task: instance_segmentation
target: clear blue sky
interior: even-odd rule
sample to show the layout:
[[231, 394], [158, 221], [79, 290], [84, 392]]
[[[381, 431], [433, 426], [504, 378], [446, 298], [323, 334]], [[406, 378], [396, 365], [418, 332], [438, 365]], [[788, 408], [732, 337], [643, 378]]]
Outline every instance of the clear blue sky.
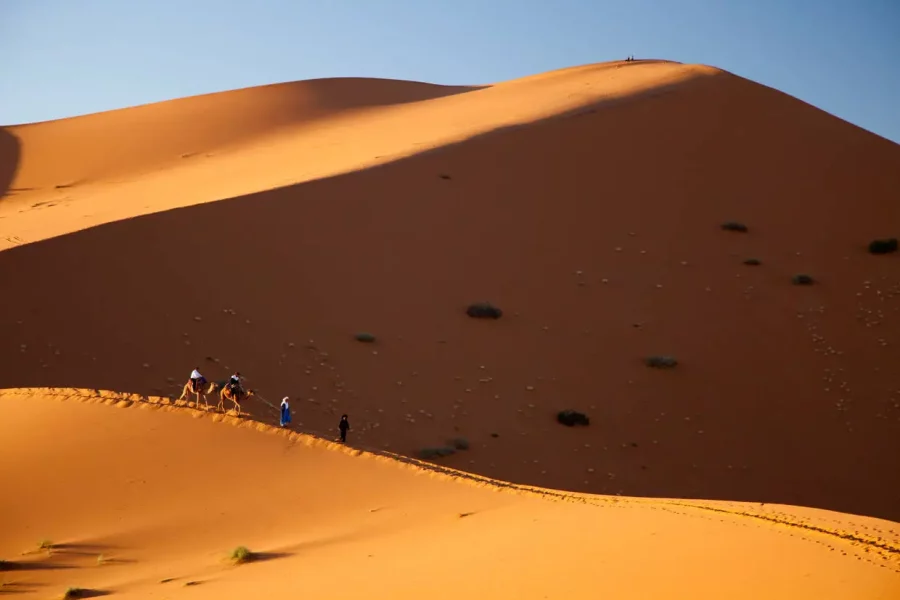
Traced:
[[0, 0], [0, 124], [38, 121], [247, 86], [319, 77], [362, 76], [408, 79], [448, 84], [488, 83], [567, 66], [622, 58], [629, 54], [717, 66], [784, 91], [894, 141], [900, 142], [900, 0], [320, 0]]

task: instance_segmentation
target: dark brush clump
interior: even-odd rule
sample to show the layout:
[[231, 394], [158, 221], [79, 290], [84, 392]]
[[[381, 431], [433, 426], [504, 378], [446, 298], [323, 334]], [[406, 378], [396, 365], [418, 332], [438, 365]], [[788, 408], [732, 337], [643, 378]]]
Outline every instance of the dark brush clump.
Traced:
[[810, 276], [806, 274], [798, 274], [792, 277], [792, 283], [795, 285], [811, 285], [814, 283], [814, 279]]
[[424, 448], [418, 452], [420, 458], [427, 460], [449, 456], [455, 453], [456, 449], [449, 446], [442, 447]]
[[744, 266], [745, 265], [752, 266], [757, 266], [761, 265], [761, 261], [758, 259], [752, 258], [748, 258], [743, 261]]
[[723, 230], [744, 233], [748, 232], [748, 227], [742, 223], [731, 221], [722, 224], [721, 227]]
[[869, 253], [878, 255], [879, 254], [887, 254], [895, 252], [898, 250], [898, 238], [890, 238], [888, 239], [880, 239], [874, 240], [869, 244], [868, 249]]
[[469, 317], [477, 318], [499, 319], [503, 314], [501, 309], [486, 302], [482, 303], [476, 303], [471, 305], [467, 308], [466, 313]]
[[557, 421], [561, 424], [571, 427], [577, 425], [581, 425], [585, 426], [589, 425], [589, 417], [582, 413], [572, 410], [562, 410], [557, 415]]
[[461, 438], [455, 438], [449, 441], [447, 445], [459, 450], [469, 450], [470, 446], [468, 439], [459, 437]]
[[648, 367], [655, 368], [674, 368], [678, 363], [674, 357], [668, 356], [652, 356], [645, 359], [645, 363]]

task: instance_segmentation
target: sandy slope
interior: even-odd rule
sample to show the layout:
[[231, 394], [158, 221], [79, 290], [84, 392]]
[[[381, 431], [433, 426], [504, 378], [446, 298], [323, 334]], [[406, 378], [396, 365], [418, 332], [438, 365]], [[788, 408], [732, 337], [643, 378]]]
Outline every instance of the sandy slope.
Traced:
[[[0, 480], [14, 483], [15, 493], [0, 494], [0, 512], [4, 517], [0, 556], [16, 568], [3, 573], [2, 591], [36, 597], [55, 597], [71, 585], [112, 594], [117, 598], [327, 597], [350, 598], [492, 598], [851, 599], [893, 598], [900, 589], [900, 535], [894, 523], [793, 507], [607, 498], [522, 490], [431, 472], [375, 455], [336, 450], [331, 443], [228, 419], [150, 403], [158, 400], [67, 390], [19, 390], [0, 393]], [[234, 567], [224, 561], [232, 547], [243, 544], [264, 555], [260, 562]], [[45, 538], [58, 546], [49, 556], [34, 549]]]
[[543, 74], [484, 88], [436, 86], [411, 82], [357, 79], [320, 80], [215, 94], [59, 121], [7, 128], [3, 135], [15, 142], [0, 142], [0, 163], [17, 164], [8, 195], [0, 204], [0, 218], [15, 236], [0, 236], [0, 249], [142, 214], [260, 191], [383, 163], [503, 127], [514, 126], [603, 102], [608, 104], [634, 95], [660, 93], [667, 86], [713, 74], [713, 68], [649, 61], [639, 69], [623, 63], [592, 65]]
[[373, 107], [403, 104], [465, 92], [475, 88], [390, 80], [341, 78], [314, 80], [249, 88], [222, 93], [203, 95], [67, 119], [9, 127], [8, 132], [18, 139], [20, 157], [12, 189], [22, 192], [80, 185], [89, 182], [136, 175], [175, 163], [182, 159], [240, 145], [288, 127], [296, 127], [345, 113]]
[[[25, 139], [12, 193], [0, 200], [0, 236], [13, 246], [0, 254], [0, 315], [0, 386], [66, 386], [174, 394], [195, 364], [215, 379], [239, 368], [270, 403], [287, 394], [294, 398], [296, 429], [332, 432], [342, 411], [352, 415], [352, 444], [410, 454], [458, 435], [470, 439], [472, 450], [445, 459], [450, 466], [516, 482], [599, 493], [763, 501], [806, 505], [900, 520], [900, 338], [900, 257], [867, 255], [869, 239], [899, 235], [900, 147], [773, 90], [708, 67], [654, 62], [585, 66], [469, 91], [380, 83], [381, 96], [359, 81], [317, 103], [316, 117], [263, 105], [244, 130], [224, 107], [216, 127], [198, 131], [187, 108], [178, 135], [213, 155], [179, 159], [194, 147], [173, 141], [142, 142], [123, 154], [121, 170], [102, 171], [115, 147], [95, 140], [145, 140], [122, 124], [114, 138], [63, 138], [64, 121], [7, 130]], [[497, 322], [473, 322], [462, 313], [467, 303], [489, 299], [507, 311]], [[569, 430], [554, 423], [554, 413], [563, 408], [581, 408], [593, 418], [589, 428]], [[57, 143], [84, 155], [82, 179], [50, 152]], [[682, 363], [670, 372], [647, 369], [640, 361], [650, 354], [674, 354]], [[180, 102], [139, 108], [178, 123]], [[236, 93], [291, 104], [279, 95], [299, 85]], [[97, 132], [134, 111], [84, 117]], [[274, 409], [259, 399], [244, 406], [253, 416], [273, 423]], [[748, 234], [723, 232], [718, 224], [735, 218], [748, 224]], [[789, 284], [794, 273], [809, 272], [819, 283], [807, 288]], [[333, 176], [221, 202], [210, 201], [325, 176]], [[28, 127], [42, 128], [49, 145], [27, 142]], [[351, 339], [361, 329], [379, 336], [373, 347]], [[222, 94], [201, 99], [209, 110], [233, 96]], [[741, 264], [748, 256], [762, 259], [758, 268]]]

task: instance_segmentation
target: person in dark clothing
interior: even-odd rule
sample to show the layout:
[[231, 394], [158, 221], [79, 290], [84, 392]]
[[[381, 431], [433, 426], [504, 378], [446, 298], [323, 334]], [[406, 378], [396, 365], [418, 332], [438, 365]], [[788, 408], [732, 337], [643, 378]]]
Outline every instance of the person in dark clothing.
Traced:
[[346, 438], [347, 432], [350, 428], [348, 420], [348, 415], [344, 414], [341, 418], [339, 425], [340, 434], [340, 438], [342, 443], [346, 443]]
[[233, 394], [242, 394], [242, 382], [241, 377], [239, 372], [235, 372], [230, 378], [228, 384], [227, 384]]

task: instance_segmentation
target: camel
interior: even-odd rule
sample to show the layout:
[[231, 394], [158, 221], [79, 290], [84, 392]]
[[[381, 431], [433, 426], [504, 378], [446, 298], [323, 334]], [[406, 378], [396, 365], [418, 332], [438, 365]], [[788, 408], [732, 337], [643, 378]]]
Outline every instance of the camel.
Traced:
[[219, 392], [219, 401], [215, 409], [224, 413], [224, 403], [226, 399], [231, 400], [238, 415], [240, 415], [241, 411], [240, 400], [244, 398], [248, 398], [254, 396], [254, 391], [240, 389], [237, 394], [233, 394], [226, 382], [212, 382], [209, 387], [207, 393]]
[[206, 411], [210, 408], [207, 400], [207, 394], [212, 393], [214, 384], [211, 384], [208, 390], [204, 392], [201, 385], [196, 391], [191, 389], [191, 381], [188, 381], [184, 386], [181, 395], [178, 399], [179, 401], [187, 398], [188, 394], [194, 394], [196, 398], [195, 406], [199, 409], [200, 407], [200, 398], [202, 396]]

